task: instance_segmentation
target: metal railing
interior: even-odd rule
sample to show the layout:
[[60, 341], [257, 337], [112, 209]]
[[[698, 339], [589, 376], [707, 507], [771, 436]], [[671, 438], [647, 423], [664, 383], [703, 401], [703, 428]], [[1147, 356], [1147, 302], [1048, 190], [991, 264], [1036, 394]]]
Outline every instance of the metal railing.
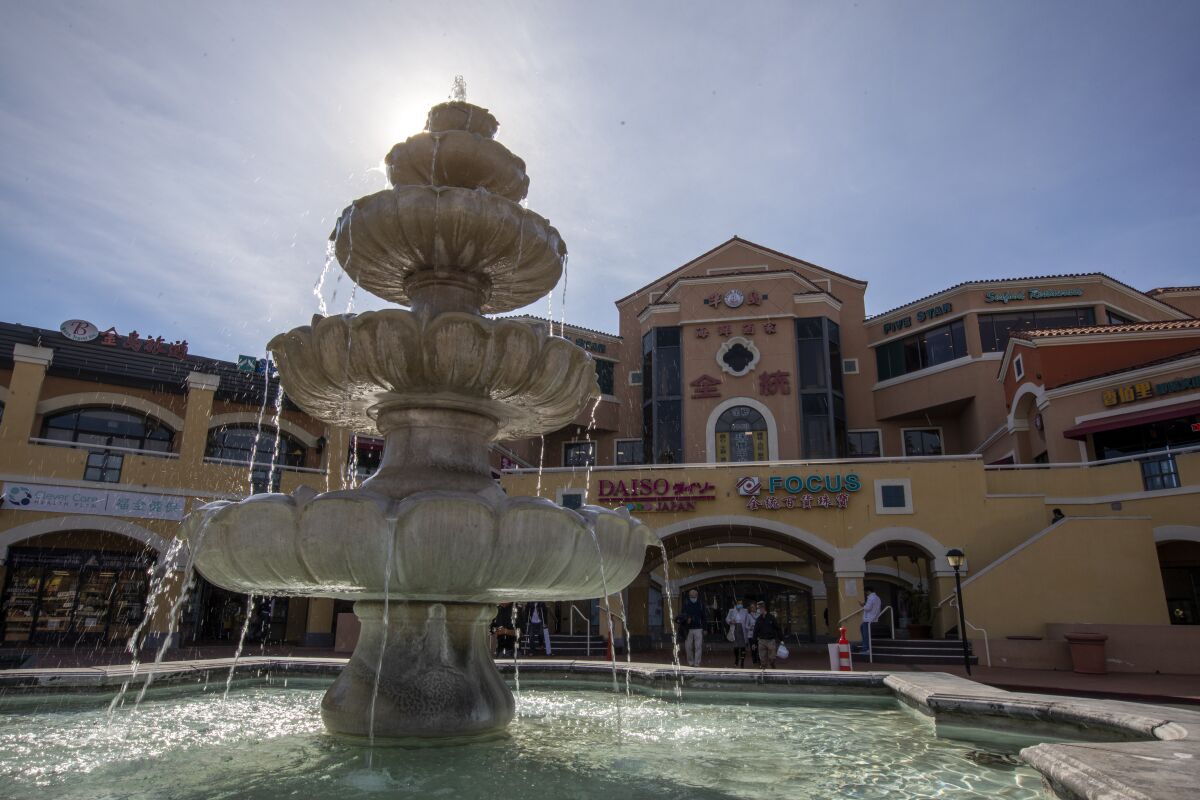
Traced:
[[574, 637], [574, 621], [575, 615], [578, 615], [584, 623], [587, 634], [585, 643], [586, 655], [590, 657], [591, 629], [590, 631], [591, 621], [574, 605], [570, 605], [571, 613], [569, 616], [569, 627], [570, 635]]
[[[270, 462], [249, 461], [238, 459], [228, 459], [213, 457], [204, 457], [203, 463], [244, 467], [248, 468], [252, 466], [258, 467], [271, 468]], [[325, 469], [294, 466], [276, 463], [273, 470], [313, 474], [325, 474]]]
[[[986, 630], [971, 623], [964, 615], [963, 619], [966, 624], [966, 626], [982, 634], [985, 650], [985, 657], [987, 665], [990, 668], [992, 664], [990, 656], [990, 647], [988, 634]], [[958, 604], [957, 599], [955, 594], [950, 594], [941, 600], [934, 609], [939, 611], [948, 603], [950, 608], [957, 608]], [[965, 631], [960, 631], [960, 640], [965, 638]]]
[[[879, 621], [885, 613], [889, 615], [889, 620], [892, 640], [896, 640], [895, 629], [895, 614], [892, 607], [888, 605], [881, 610], [875, 621]], [[870, 663], [874, 663], [873, 658], [873, 642], [871, 636], [871, 628], [869, 623], [867, 630], [867, 637], [866, 645]], [[850, 613], [838, 621], [839, 627], [844, 622], [864, 612], [864, 608], [860, 608]]]
[[32, 437], [28, 441], [32, 444], [53, 446], [87, 450], [91, 452], [109, 452], [156, 457], [170, 459], [179, 459], [179, 453], [175, 452], [113, 446], [99, 444]]

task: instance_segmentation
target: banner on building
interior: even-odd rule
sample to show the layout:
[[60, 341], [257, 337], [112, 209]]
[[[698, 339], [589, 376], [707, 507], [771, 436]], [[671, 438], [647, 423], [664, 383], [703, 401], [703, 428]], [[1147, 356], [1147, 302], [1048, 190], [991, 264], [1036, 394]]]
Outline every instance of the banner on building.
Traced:
[[24, 483], [5, 482], [3, 510], [16, 510], [117, 516], [152, 519], [182, 520], [185, 509], [185, 498], [181, 496]]

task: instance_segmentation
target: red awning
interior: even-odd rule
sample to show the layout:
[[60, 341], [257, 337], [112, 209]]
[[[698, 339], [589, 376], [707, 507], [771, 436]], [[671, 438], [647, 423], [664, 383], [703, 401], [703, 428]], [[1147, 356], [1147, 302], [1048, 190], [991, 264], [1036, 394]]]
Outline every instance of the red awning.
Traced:
[[1124, 414], [1091, 421], [1067, 430], [1063, 434], [1066, 438], [1084, 440], [1087, 435], [1110, 430], [1120, 429], [1193, 415], [1200, 414], [1200, 400], [1167, 407], [1143, 411], [1133, 410]]

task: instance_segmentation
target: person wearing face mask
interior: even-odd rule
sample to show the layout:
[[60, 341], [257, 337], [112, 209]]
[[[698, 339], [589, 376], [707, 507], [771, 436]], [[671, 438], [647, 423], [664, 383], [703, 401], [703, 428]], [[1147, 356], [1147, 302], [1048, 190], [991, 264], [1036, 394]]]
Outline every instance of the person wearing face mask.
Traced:
[[753, 623], [753, 617], [745, 608], [743, 600], [738, 599], [733, 607], [728, 612], [725, 621], [728, 628], [727, 638], [733, 644], [733, 649], [735, 666], [739, 668], [744, 667], [745, 653], [749, 638], [749, 629]]
[[683, 605], [681, 617], [685, 619], [684, 627], [687, 631], [685, 641], [685, 651], [689, 665], [695, 667], [700, 667], [703, 647], [703, 632], [706, 620], [706, 610], [699, 598], [699, 592], [695, 589], [691, 589]]
[[758, 642], [755, 632], [755, 625], [762, 612], [761, 612], [753, 601], [749, 603], [747, 610], [748, 618], [747, 626], [748, 636], [748, 645], [752, 659], [753, 665], [759, 665], [760, 661], [758, 650]]

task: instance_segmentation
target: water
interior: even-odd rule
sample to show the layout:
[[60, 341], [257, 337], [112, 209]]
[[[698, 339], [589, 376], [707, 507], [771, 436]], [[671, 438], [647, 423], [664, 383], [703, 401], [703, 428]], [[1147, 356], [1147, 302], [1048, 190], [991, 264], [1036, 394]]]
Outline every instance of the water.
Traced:
[[[258, 462], [258, 446], [261, 438], [263, 423], [270, 396], [269, 388], [271, 371], [269, 359], [271, 353], [267, 351], [266, 356], [268, 360], [264, 370], [263, 400], [258, 415], [256, 425], [256, 431], [251, 451], [246, 480], [248, 496], [254, 494], [254, 472]], [[270, 490], [269, 484], [266, 491]], [[275, 434], [278, 435], [278, 428]]]
[[679, 657], [679, 650], [677, 634], [677, 627], [674, 621], [675, 614], [671, 589], [671, 584], [669, 572], [669, 558], [664, 544], [660, 539], [658, 545], [663, 561], [664, 585], [664, 592], [666, 603], [664, 610], [671, 634], [672, 647], [671, 651], [675, 677], [675, 693], [677, 701], [682, 701], [682, 680]]
[[[271, 491], [275, 485], [276, 471], [278, 467], [282, 438], [280, 425], [284, 395], [284, 387], [280, 380], [275, 398], [271, 425], [275, 433], [268, 473], [267, 491]], [[269, 360], [266, 367], [268, 375], [272, 369]], [[257, 459], [257, 450], [255, 450], [254, 459]], [[261, 433], [261, 421], [259, 430]]]
[[255, 598], [254, 593], [247, 595], [247, 601], [245, 613], [245, 619], [241, 629], [234, 655], [226, 680], [223, 698], [227, 700], [231, 687], [238, 660], [242, 652], [252, 618]]
[[331, 736], [321, 726], [318, 703], [327, 683], [292, 677], [289, 690], [278, 685], [237, 687], [223, 703], [219, 692], [194, 690], [171, 697], [150, 695], [138, 717], [121, 716], [106, 731], [103, 708], [75, 698], [37, 698], [42, 708], [30, 714], [28, 697], [0, 704], [0, 782], [6, 800], [93, 800], [97, 798], [152, 800], [307, 798], [493, 798], [501, 795], [516, 798], [762, 800], [854, 797], [869, 800], [1004, 798], [1023, 800], [1043, 797], [1039, 775], [1013, 761], [1017, 743], [963, 742], [936, 738], [932, 724], [903, 709], [892, 698], [751, 696], [731, 693], [682, 706], [637, 694], [625, 706], [623, 737], [615, 737], [612, 694], [588, 689], [526, 687], [506, 737], [448, 747], [376, 747], [374, 770], [363, 769], [367, 740]]
[[[390, 581], [393, 563], [396, 537], [389, 532], [384, 532], [387, 543], [387, 550], [384, 568], [384, 596], [382, 618], [382, 632], [380, 648], [375, 671], [373, 689], [370, 706], [368, 725], [369, 743], [373, 749], [375, 742], [375, 720], [376, 706], [385, 654], [386, 654], [389, 625], [390, 599]], [[373, 754], [368, 751], [368, 768], [372, 765]]]

